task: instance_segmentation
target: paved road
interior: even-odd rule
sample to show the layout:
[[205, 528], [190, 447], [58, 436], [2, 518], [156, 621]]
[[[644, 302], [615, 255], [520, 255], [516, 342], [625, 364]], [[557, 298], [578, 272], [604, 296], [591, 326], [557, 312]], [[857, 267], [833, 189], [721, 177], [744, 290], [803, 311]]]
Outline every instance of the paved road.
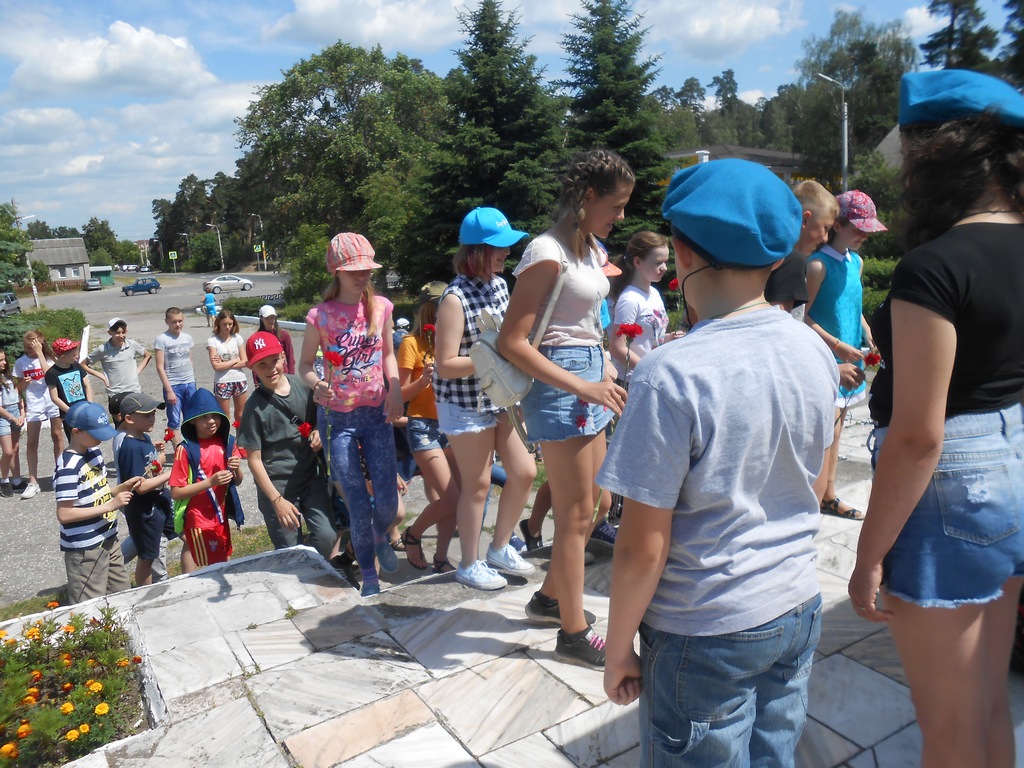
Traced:
[[[40, 478], [45, 492], [30, 500], [0, 498], [0, 605], [59, 588], [66, 583], [63, 558], [60, 552], [54, 502], [50, 481], [54, 464], [48, 430], [44, 429], [40, 441]], [[107, 339], [106, 326], [110, 317], [119, 316], [127, 320], [129, 335], [151, 350], [155, 337], [167, 328], [162, 318], [166, 307], [176, 305], [190, 311], [203, 299], [202, 282], [210, 276], [157, 274], [163, 287], [158, 294], [125, 297], [117, 286], [93, 292], [75, 291], [40, 297], [46, 308], [76, 307], [82, 310], [91, 326], [91, 348]], [[194, 356], [197, 380], [200, 385], [212, 388], [212, 370], [204, 345], [209, 334], [204, 316], [186, 310], [186, 330], [195, 340]], [[280, 292], [285, 277], [281, 275], [246, 274], [255, 282], [254, 290], [240, 295], [260, 295]], [[160, 383], [152, 363], [142, 374], [142, 388], [153, 397], [162, 398]], [[255, 485], [248, 479], [240, 488], [243, 503], [250, 516], [259, 519], [255, 498]], [[91, 383], [98, 402], [106, 404], [106, 397], [102, 382], [93, 378]], [[161, 434], [166, 421], [159, 418], [155, 434]], [[22, 471], [26, 470], [23, 436], [21, 449]], [[302, 331], [294, 333], [297, 348], [301, 344]], [[243, 327], [243, 335], [248, 336], [252, 329]], [[127, 535], [122, 521], [121, 535]]]

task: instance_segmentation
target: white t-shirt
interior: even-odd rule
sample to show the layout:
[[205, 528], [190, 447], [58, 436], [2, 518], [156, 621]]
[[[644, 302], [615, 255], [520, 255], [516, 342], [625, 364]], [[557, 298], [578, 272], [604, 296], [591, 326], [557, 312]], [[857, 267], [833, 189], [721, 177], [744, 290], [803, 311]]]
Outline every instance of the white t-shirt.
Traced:
[[27, 414], [42, 414], [52, 407], [53, 403], [49, 396], [48, 387], [45, 381], [45, 372], [37, 359], [22, 355], [17, 360], [14, 367], [15, 378], [21, 380], [28, 379], [28, 384], [25, 390], [25, 397]]
[[190, 358], [190, 352], [195, 344], [190, 334], [182, 332], [175, 337], [164, 331], [157, 337], [154, 343], [154, 350], [164, 351], [164, 370], [168, 380], [171, 385], [194, 383], [195, 379], [194, 372]]
[[[600, 346], [603, 341], [603, 331], [600, 321], [600, 306], [610, 290], [609, 281], [601, 269], [603, 256], [592, 250], [580, 261], [564, 250], [554, 237], [544, 234], [531, 241], [513, 274], [518, 277], [532, 266], [542, 261], [553, 261], [560, 264], [564, 258], [568, 263], [562, 287], [541, 344], [551, 346]], [[548, 304], [546, 300], [538, 311], [537, 318], [538, 324]]]
[[[225, 362], [238, 359], [244, 346], [244, 338], [239, 334], [233, 334], [226, 341], [215, 335], [210, 337], [207, 341], [206, 346], [211, 349]], [[246, 382], [247, 378], [243, 368], [233, 368], [220, 371], [214, 370], [214, 383]]]
[[631, 285], [625, 288], [616, 302], [613, 315], [613, 323], [609, 333], [616, 333], [620, 324], [636, 324], [641, 326], [644, 332], [629, 343], [630, 352], [629, 375], [625, 376], [625, 366], [614, 360], [617, 377], [628, 381], [640, 357], [659, 346], [664, 342], [669, 320], [662, 298], [657, 289], [651, 286], [649, 293], [645, 293], [638, 287]]

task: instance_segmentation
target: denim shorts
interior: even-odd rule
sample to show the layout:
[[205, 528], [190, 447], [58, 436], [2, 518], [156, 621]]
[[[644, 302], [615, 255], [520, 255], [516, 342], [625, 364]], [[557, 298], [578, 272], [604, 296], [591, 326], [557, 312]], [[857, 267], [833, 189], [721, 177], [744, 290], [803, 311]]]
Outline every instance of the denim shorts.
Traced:
[[[932, 479], [883, 563], [883, 584], [889, 593], [923, 607], [956, 607], [964, 604], [989, 602], [999, 597], [1007, 578], [1024, 575], [1024, 533], [1021, 526], [1021, 505], [1024, 500], [1024, 428], [1021, 405], [1014, 405], [1001, 411], [953, 416], [947, 419], [942, 453]], [[877, 457], [888, 430], [881, 428], [874, 430], [873, 461]]]
[[[535, 379], [533, 385], [521, 404], [529, 438], [535, 442], [555, 442], [577, 437], [601, 435], [614, 413], [603, 406], [588, 403], [567, 392]], [[565, 370], [589, 382], [598, 383], [604, 379], [605, 354], [601, 346], [581, 346], [565, 347], [541, 346], [540, 351], [544, 356]]]
[[643, 685], [640, 701], [641, 765], [651, 768], [703, 768], [707, 766], [744, 766], [749, 765], [794, 766], [794, 755], [806, 718], [809, 679], [814, 652], [820, 638], [822, 605], [819, 594], [779, 617], [747, 630], [716, 636], [683, 636], [640, 625], [640, 641]]
[[438, 420], [434, 419], [415, 417], [410, 417], [407, 426], [407, 435], [410, 449], [413, 453], [431, 450], [442, 450], [448, 446], [448, 439], [440, 432]]
[[438, 400], [437, 404], [439, 430], [444, 434], [448, 436], [482, 432], [497, 427], [499, 412], [480, 412], [475, 409], [463, 407]]
[[[12, 429], [20, 429], [20, 427], [13, 427], [12, 422], [11, 422], [5, 418], [0, 418], [0, 436], [7, 436], [12, 434]], [[17, 402], [13, 404], [5, 407], [3, 409], [16, 418], [21, 415], [20, 406]]]

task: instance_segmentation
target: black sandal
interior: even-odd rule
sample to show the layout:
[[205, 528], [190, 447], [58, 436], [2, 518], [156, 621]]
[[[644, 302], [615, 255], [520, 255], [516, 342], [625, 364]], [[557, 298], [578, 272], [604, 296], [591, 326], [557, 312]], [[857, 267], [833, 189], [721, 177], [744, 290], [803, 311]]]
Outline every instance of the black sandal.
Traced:
[[[408, 528], [401, 533], [400, 540], [406, 555], [407, 562], [413, 567], [418, 570], [426, 570], [429, 566], [426, 561], [424, 556], [420, 538], [412, 534], [410, 529]], [[419, 548], [419, 562], [414, 561], [411, 555], [410, 548]]]
[[861, 521], [865, 519], [865, 513], [858, 509], [851, 507], [847, 511], [839, 510], [840, 501], [837, 497], [831, 500], [823, 500], [820, 505], [820, 513], [825, 514], [841, 518]]
[[437, 574], [444, 574], [453, 572], [457, 569], [446, 559], [438, 559], [436, 556], [433, 560], [433, 571]]

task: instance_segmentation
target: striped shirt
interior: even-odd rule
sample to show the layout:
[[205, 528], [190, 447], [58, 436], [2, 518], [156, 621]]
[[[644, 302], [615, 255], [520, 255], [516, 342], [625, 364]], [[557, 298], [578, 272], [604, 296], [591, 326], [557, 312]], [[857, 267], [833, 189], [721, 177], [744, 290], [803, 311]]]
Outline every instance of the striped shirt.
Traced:
[[[93, 507], [104, 504], [112, 498], [107, 482], [103, 455], [98, 446], [80, 454], [69, 449], [63, 452], [58, 461], [54, 478], [55, 497], [58, 503], [72, 501], [75, 508]], [[115, 536], [117, 532], [117, 511], [67, 524], [60, 524], [60, 547], [62, 551], [89, 549], [96, 547], [106, 539]]]
[[[458, 352], [460, 357], [467, 356], [472, 345], [480, 335], [476, 325], [476, 319], [484, 309], [490, 309], [502, 319], [509, 304], [509, 292], [504, 279], [496, 275], [487, 283], [477, 278], [458, 274], [442, 295], [441, 302], [449, 295], [456, 296], [462, 304], [464, 319], [464, 329]], [[500, 411], [480, 389], [477, 377], [472, 376], [456, 379], [441, 379], [435, 370], [433, 377], [433, 387], [437, 401], [484, 412], [496, 413]]]

